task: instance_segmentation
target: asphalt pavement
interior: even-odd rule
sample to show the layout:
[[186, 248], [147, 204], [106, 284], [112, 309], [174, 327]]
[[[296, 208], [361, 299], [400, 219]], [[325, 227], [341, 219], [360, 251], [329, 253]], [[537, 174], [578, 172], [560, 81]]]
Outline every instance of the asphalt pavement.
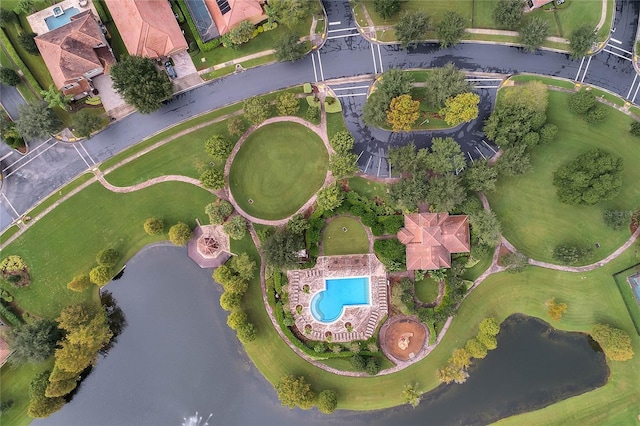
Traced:
[[[111, 125], [90, 140], [70, 145], [55, 141], [39, 142], [26, 157], [19, 159], [16, 153], [0, 161], [5, 177], [0, 198], [0, 228], [4, 229], [16, 218], [77, 175], [147, 137], [195, 116], [250, 97], [306, 82], [319, 82], [331, 79], [381, 73], [391, 68], [433, 68], [452, 62], [465, 71], [511, 74], [526, 72], [567, 78], [598, 86], [632, 100], [636, 95], [640, 81], [627, 55], [621, 49], [631, 52], [638, 23], [639, 1], [617, 1], [612, 36], [605, 50], [588, 59], [573, 60], [566, 54], [547, 51], [528, 53], [519, 48], [492, 44], [463, 43], [453, 48], [441, 49], [435, 44], [421, 44], [415, 49], [404, 50], [396, 45], [371, 44], [354, 30], [355, 25], [348, 1], [324, 2], [328, 18], [328, 37], [321, 49], [294, 63], [277, 63], [248, 70], [213, 81], [176, 96], [158, 111], [147, 115], [135, 113]], [[419, 146], [428, 146], [431, 137], [450, 134], [459, 141], [463, 150], [472, 158], [491, 155], [494, 148], [482, 142], [481, 123], [489, 113], [495, 94], [495, 89], [481, 89], [481, 115], [478, 120], [439, 134], [427, 132], [410, 136], [366, 128], [359, 118], [366, 88], [355, 88], [341, 92], [344, 112], [348, 127], [357, 137], [355, 148], [361, 168], [373, 176], [388, 176], [386, 148], [414, 141]], [[14, 116], [19, 105], [24, 102], [15, 89], [1, 86], [2, 105]], [[352, 87], [367, 85], [359, 82]]]

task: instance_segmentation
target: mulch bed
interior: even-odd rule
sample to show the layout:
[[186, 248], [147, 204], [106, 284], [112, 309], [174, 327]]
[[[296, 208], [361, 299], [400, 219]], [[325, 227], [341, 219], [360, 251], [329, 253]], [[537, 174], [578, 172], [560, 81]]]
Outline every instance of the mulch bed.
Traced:
[[[422, 348], [427, 337], [426, 328], [420, 323], [412, 319], [406, 318], [392, 324], [387, 328], [383, 343], [388, 353], [399, 360], [406, 361], [411, 359], [411, 354], [417, 355]], [[398, 345], [398, 341], [404, 333], [414, 333], [409, 339], [409, 343], [406, 349], [402, 350]]]
[[511, 252], [505, 245], [501, 245], [498, 257], [498, 265], [503, 266], [504, 266], [501, 262], [503, 256]]

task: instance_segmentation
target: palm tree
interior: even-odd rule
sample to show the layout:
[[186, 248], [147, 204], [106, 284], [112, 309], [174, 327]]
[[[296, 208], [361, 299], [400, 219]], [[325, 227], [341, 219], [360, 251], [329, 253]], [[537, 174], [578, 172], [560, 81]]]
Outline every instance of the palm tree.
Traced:
[[40, 93], [48, 104], [49, 108], [59, 107], [66, 110], [69, 103], [74, 97], [69, 95], [64, 95], [61, 91], [57, 90], [52, 83], [47, 90], [42, 90]]

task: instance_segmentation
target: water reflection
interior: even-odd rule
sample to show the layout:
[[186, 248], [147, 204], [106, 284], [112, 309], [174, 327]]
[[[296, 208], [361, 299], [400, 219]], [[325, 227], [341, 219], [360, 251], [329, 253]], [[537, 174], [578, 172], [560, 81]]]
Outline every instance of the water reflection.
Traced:
[[326, 425], [449, 424], [484, 424], [516, 412], [528, 411], [605, 384], [608, 373], [603, 354], [592, 349], [587, 336], [576, 333], [561, 333], [551, 330], [542, 322], [528, 317], [514, 316], [504, 323], [498, 339], [498, 348], [470, 370], [470, 377], [464, 385], [444, 385], [426, 395], [416, 410], [406, 406], [374, 412], [339, 411], [328, 417], [315, 411], [290, 410], [281, 406], [272, 387], [251, 364], [232, 331], [226, 326], [226, 313], [218, 306], [220, 288], [211, 283], [211, 270], [200, 269], [186, 256], [186, 249], [155, 245], [144, 250], [129, 262], [125, 276], [107, 286], [122, 311], [120, 325], [127, 323], [107, 358], [101, 358], [72, 401], [59, 412], [46, 419], [34, 421], [34, 425], [94, 426], [131, 425], [179, 425], [195, 413], [214, 413], [208, 424], [223, 425]]

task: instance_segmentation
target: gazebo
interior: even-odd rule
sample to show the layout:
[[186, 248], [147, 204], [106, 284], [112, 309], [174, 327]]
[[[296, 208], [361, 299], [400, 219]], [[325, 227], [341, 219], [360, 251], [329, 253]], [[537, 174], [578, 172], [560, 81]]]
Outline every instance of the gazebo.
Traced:
[[220, 225], [198, 225], [194, 231], [194, 236], [188, 243], [188, 256], [197, 264], [202, 268], [210, 268], [219, 266], [225, 263], [231, 256], [229, 238]]

